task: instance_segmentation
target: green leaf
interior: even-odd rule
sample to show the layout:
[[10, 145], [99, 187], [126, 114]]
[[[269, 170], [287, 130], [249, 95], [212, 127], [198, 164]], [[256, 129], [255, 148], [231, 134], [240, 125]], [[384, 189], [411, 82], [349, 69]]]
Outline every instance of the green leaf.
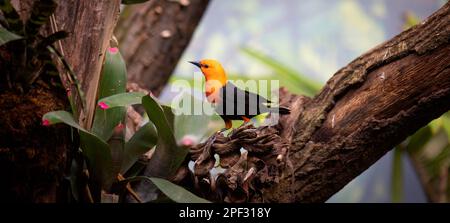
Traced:
[[309, 96], [312, 96], [317, 93], [323, 85], [319, 83], [308, 78], [304, 75], [287, 66], [276, 60], [267, 56], [262, 53], [250, 48], [241, 48], [242, 52], [254, 59], [260, 62], [270, 68], [280, 76], [282, 82], [292, 91], [299, 90], [300, 92]]
[[175, 184], [167, 180], [159, 178], [150, 178], [151, 181], [167, 196], [172, 200], [178, 203], [212, 203], [208, 201], [193, 194], [182, 187]]
[[118, 124], [120, 125], [116, 126], [114, 130], [112, 135], [108, 141], [108, 144], [111, 152], [112, 162], [112, 170], [113, 176], [117, 176], [120, 172], [122, 164], [123, 164], [125, 148], [125, 131], [126, 129], [124, 124]]
[[24, 34], [23, 33], [23, 25], [22, 20], [21, 20], [19, 15], [12, 5], [10, 1], [11, 0], [0, 0], [0, 10], [2, 11], [8, 26], [4, 28], [6, 28], [20, 35]]
[[450, 143], [450, 116], [448, 113], [441, 116], [442, 122], [442, 126], [446, 132], [448, 143]]
[[150, 181], [163, 193], [172, 200], [178, 203], [211, 203], [211, 202], [205, 199], [199, 197], [195, 195], [189, 191], [184, 188], [169, 181], [164, 179], [152, 177], [138, 176], [136, 177], [128, 178], [120, 182], [121, 183], [126, 183], [141, 180], [146, 180]]
[[123, 107], [141, 103], [142, 99], [146, 94], [142, 92], [126, 92], [128, 93], [123, 93], [117, 94], [107, 97], [105, 97], [99, 100], [99, 103], [104, 103], [108, 108]]
[[450, 145], [446, 145], [438, 154], [433, 157], [430, 158], [426, 163], [427, 168], [436, 176], [438, 176], [440, 173], [441, 168], [443, 167], [443, 163], [447, 163], [450, 159]]
[[412, 153], [419, 152], [431, 138], [433, 134], [430, 126], [428, 125], [420, 129], [410, 137], [407, 147], [408, 152]]
[[[125, 93], [126, 89], [126, 83], [127, 79], [126, 66], [123, 58], [116, 48], [109, 48], [106, 52], [105, 62], [103, 66], [103, 71], [100, 79], [98, 97], [102, 102], [102, 99], [116, 94]], [[92, 132], [97, 135], [102, 139], [106, 141], [110, 138], [113, 133], [114, 128], [120, 123], [125, 123], [126, 107], [117, 107], [110, 109], [104, 110], [97, 106], [95, 113], [94, 120], [92, 128]]]
[[75, 128], [81, 131], [83, 131], [88, 132], [78, 124], [74, 119], [72, 114], [66, 111], [53, 111], [45, 114], [42, 118], [43, 122], [45, 122], [45, 120], [48, 120], [50, 125], [61, 123], [63, 123]]
[[168, 119], [165, 114], [162, 106], [152, 97], [152, 96], [148, 95], [142, 98], [142, 103], [150, 120], [155, 126], [157, 130], [158, 134], [158, 140], [155, 151], [147, 167], [148, 172], [145, 173], [150, 176], [165, 177], [169, 177], [173, 175], [184, 160], [186, 155], [188, 151], [179, 147], [176, 142], [171, 128]]
[[403, 198], [403, 181], [402, 160], [402, 151], [399, 147], [394, 149], [394, 154], [392, 168], [391, 188], [392, 190], [392, 202], [397, 203], [401, 202]]
[[72, 114], [66, 111], [55, 111], [47, 113], [42, 117], [43, 121], [48, 120], [49, 124], [53, 124], [62, 123], [66, 124], [79, 130], [80, 138], [80, 142], [83, 154], [86, 158], [89, 171], [91, 178], [96, 185], [100, 188], [109, 188], [113, 182], [112, 167], [112, 160], [110, 150], [108, 146], [105, 142], [95, 135], [87, 131], [79, 125], [73, 118]]
[[147, 164], [147, 162], [142, 160], [139, 160], [133, 164], [124, 174], [123, 176], [126, 177], [134, 177], [140, 175], [145, 168]]
[[172, 111], [172, 108], [169, 106], [165, 105], [161, 105], [161, 106], [163, 109], [164, 114], [166, 118], [171, 131], [172, 131], [174, 138], [175, 136], [174, 132], [175, 124], [175, 115]]
[[60, 31], [53, 33], [50, 35], [41, 40], [37, 45], [37, 47], [36, 47], [38, 51], [42, 51], [48, 46], [59, 40], [61, 40], [67, 37], [68, 37], [69, 34], [65, 31]]
[[134, 4], [147, 2], [149, 0], [122, 0], [122, 2], [120, 3], [125, 4]]
[[17, 40], [20, 39], [24, 38], [11, 32], [2, 27], [0, 27], [0, 46], [5, 44], [11, 41]]
[[147, 152], [156, 145], [158, 138], [156, 130], [153, 124], [149, 122], [140, 128], [131, 138], [125, 145], [124, 155], [121, 170], [120, 172], [124, 174], [134, 165], [141, 155]]

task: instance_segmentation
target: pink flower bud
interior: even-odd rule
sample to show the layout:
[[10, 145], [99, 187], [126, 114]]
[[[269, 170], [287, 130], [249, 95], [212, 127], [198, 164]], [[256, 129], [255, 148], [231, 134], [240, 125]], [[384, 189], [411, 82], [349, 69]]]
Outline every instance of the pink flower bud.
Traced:
[[125, 126], [121, 121], [114, 129], [114, 135], [118, 135], [122, 133], [125, 127]]
[[181, 143], [182, 145], [187, 147], [192, 146], [196, 143], [196, 141], [195, 137], [194, 137], [191, 135], [187, 135], [182, 138]]
[[105, 110], [109, 108], [109, 106], [104, 102], [99, 102], [98, 105], [100, 108], [100, 109]]
[[44, 119], [43, 121], [42, 119], [42, 125], [45, 126], [50, 126], [50, 121], [48, 119]]
[[115, 54], [119, 52], [119, 49], [116, 47], [112, 47], [107, 50], [112, 54]]
[[116, 127], [117, 128], [123, 129], [125, 126], [121, 121]]

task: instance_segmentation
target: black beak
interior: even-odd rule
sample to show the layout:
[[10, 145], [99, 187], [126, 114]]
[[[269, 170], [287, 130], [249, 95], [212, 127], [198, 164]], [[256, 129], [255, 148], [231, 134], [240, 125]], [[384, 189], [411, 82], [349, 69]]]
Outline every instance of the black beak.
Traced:
[[201, 64], [199, 62], [193, 61], [187, 61], [192, 64], [193, 64], [198, 67], [201, 68]]

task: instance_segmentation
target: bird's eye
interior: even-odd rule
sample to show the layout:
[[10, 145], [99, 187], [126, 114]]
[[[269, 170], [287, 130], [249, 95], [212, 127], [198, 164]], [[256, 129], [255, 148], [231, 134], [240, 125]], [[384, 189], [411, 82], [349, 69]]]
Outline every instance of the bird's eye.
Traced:
[[209, 68], [209, 66], [205, 64], [202, 66], [205, 68]]

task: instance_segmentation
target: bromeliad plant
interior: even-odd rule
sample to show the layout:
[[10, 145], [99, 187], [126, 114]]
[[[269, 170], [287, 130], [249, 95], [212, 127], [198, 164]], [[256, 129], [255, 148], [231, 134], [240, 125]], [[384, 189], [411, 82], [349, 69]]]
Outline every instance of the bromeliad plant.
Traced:
[[[0, 19], [0, 47], [4, 47], [4, 51], [0, 50], [1, 62], [2, 72], [0, 84], [10, 89], [16, 89], [22, 92], [26, 91], [42, 74], [49, 74], [44, 77], [48, 79], [55, 78], [59, 79], [59, 73], [51, 57], [56, 50], [51, 44], [68, 36], [67, 32], [61, 31], [55, 32], [47, 36], [42, 36], [42, 28], [47, 22], [55, 10], [58, 4], [53, 0], [47, 0], [35, 1], [29, 19], [23, 22], [9, 0], [0, 0], [0, 9], [3, 15]], [[59, 80], [55, 81], [50, 80], [46, 83], [53, 83], [58, 86]]]
[[[43, 115], [43, 124], [48, 125], [64, 123], [76, 129], [80, 137], [80, 150], [82, 154], [82, 159], [74, 159], [72, 163], [72, 169], [70, 177], [72, 193], [77, 201], [83, 201], [83, 192], [93, 202], [106, 201], [107, 196], [101, 194], [120, 194], [120, 190], [114, 189], [118, 187], [124, 188], [127, 182], [138, 180], [149, 180], [168, 197], [177, 202], [206, 202], [206, 200], [197, 197], [191, 193], [167, 180], [174, 175], [178, 168], [185, 159], [188, 151], [180, 146], [174, 134], [174, 126], [183, 126], [182, 119], [174, 117], [171, 107], [160, 105], [154, 97], [140, 92], [125, 93], [126, 89], [126, 67], [122, 57], [117, 48], [108, 48], [99, 85], [98, 96], [98, 107], [95, 112], [92, 129], [88, 131], [80, 126], [72, 114], [66, 111], [54, 111]], [[125, 125], [126, 107], [140, 102], [143, 106], [150, 121], [145, 124], [126, 142], [125, 138]], [[154, 152], [147, 166], [151, 171], [146, 174], [151, 177], [137, 176], [144, 166], [137, 164], [138, 158], [153, 148]], [[82, 181], [85, 166], [86, 165], [89, 179], [87, 183]], [[127, 188], [139, 202], [140, 198], [128, 186]]]

